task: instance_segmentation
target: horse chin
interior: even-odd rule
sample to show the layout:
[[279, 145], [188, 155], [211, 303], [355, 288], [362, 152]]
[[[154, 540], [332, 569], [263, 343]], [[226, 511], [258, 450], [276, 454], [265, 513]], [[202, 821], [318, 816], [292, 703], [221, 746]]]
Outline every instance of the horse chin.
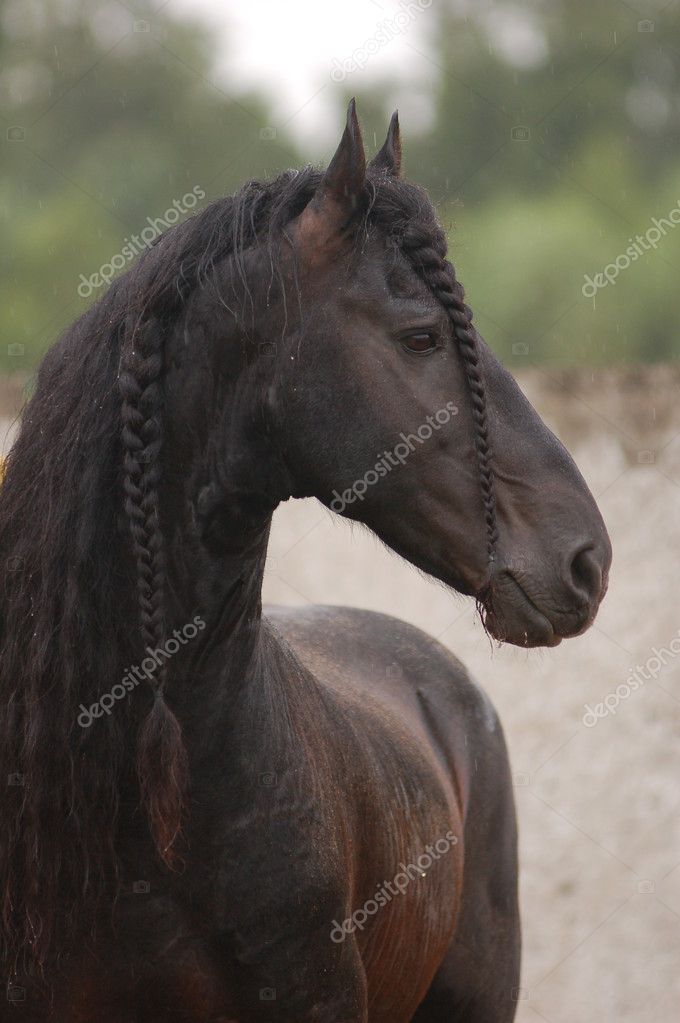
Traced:
[[494, 579], [484, 594], [478, 598], [486, 630], [496, 640], [524, 648], [553, 647], [559, 645], [564, 637], [557, 632], [552, 622], [536, 605], [510, 573], [505, 572]]

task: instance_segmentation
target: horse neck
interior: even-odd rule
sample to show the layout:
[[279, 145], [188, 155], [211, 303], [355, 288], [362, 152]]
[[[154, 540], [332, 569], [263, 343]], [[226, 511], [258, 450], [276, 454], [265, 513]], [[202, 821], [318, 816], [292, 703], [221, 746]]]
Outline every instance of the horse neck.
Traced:
[[167, 621], [166, 634], [180, 637], [188, 625], [198, 623], [199, 634], [187, 642], [178, 659], [178, 670], [170, 672], [172, 694], [186, 720], [186, 727], [200, 726], [203, 718], [225, 720], [233, 715], [234, 706], [244, 699], [252, 676], [252, 664], [257, 654], [262, 623], [261, 594], [271, 516], [244, 521], [242, 517], [230, 514], [227, 506], [212, 511], [210, 522], [197, 523], [192, 512], [192, 500], [184, 495], [183, 506], [190, 511], [181, 526], [175, 530], [168, 552]]
[[[271, 655], [271, 642], [262, 643], [261, 590], [273, 509], [289, 492], [276, 455], [263, 433], [253, 429], [262, 382], [252, 370], [233, 367], [229, 383], [213, 397], [214, 409], [207, 414], [200, 402], [211, 384], [199, 375], [176, 390], [186, 405], [169, 409], [164, 461], [165, 482], [161, 495], [161, 516], [168, 541], [167, 630], [168, 635], [199, 618], [205, 625], [199, 635], [187, 645], [170, 672], [173, 698], [189, 743], [204, 744], [216, 731], [232, 728], [250, 695], [266, 667], [263, 662]], [[228, 339], [234, 352], [241, 349], [238, 339]]]

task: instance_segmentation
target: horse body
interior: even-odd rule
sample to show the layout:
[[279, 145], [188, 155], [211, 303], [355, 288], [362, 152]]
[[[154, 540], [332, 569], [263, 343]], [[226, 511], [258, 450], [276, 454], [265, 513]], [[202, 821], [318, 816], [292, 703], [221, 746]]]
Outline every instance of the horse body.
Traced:
[[[272, 608], [262, 624], [251, 671], [229, 703], [229, 727], [204, 719], [200, 751], [189, 748], [193, 772], [202, 782], [192, 794], [192, 820], [184, 872], [175, 880], [158, 870], [152, 846], [135, 831], [120, 853], [129, 871], [113, 923], [85, 955], [72, 950], [57, 975], [52, 1013], [55, 1020], [151, 1023], [170, 1018], [189, 1023], [236, 1019], [242, 1023], [268, 1018], [291, 1021], [408, 1023], [423, 999], [450, 947], [452, 959], [471, 952], [508, 965], [482, 986], [456, 987], [462, 1005], [471, 1013], [477, 1001], [510, 1019], [519, 950], [516, 892], [511, 883], [493, 910], [493, 927], [465, 920], [466, 932], [458, 928], [463, 887], [475, 892], [476, 913], [483, 914], [482, 890], [493, 904], [493, 885], [515, 873], [512, 796], [500, 726], [488, 700], [451, 655], [419, 630], [384, 616], [347, 609], [313, 608], [300, 612]], [[491, 823], [501, 807], [504, 839], [488, 857], [475, 857], [464, 873], [470, 795], [481, 772]], [[31, 992], [21, 1019], [43, 1021], [49, 1009]], [[283, 710], [285, 729], [272, 719], [273, 706]], [[341, 927], [366, 905], [350, 928]]]
[[511, 1023], [519, 963], [516, 832], [507, 756], [496, 714], [456, 660], [421, 632], [391, 619], [347, 609], [261, 610], [262, 580], [272, 514], [284, 499], [311, 496], [365, 525], [419, 568], [479, 602], [490, 634], [521, 646], [552, 645], [589, 627], [604, 593], [611, 551], [603, 522], [579, 471], [474, 330], [431, 206], [419, 189], [400, 181], [397, 120], [368, 171], [353, 104], [342, 142], [325, 175], [311, 170], [255, 184], [166, 233], [56, 344], [44, 361], [0, 490], [0, 769], [11, 782], [0, 790], [0, 939], [9, 985], [0, 1023], [166, 1023], [439, 1023]]

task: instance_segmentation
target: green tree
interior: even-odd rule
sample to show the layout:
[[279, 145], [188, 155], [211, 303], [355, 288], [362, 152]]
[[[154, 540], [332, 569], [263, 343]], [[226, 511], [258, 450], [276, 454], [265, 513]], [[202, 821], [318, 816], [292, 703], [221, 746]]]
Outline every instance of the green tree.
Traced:
[[147, 226], [147, 217], [158, 218], [195, 187], [209, 198], [231, 192], [253, 174], [272, 173], [301, 161], [288, 133], [273, 125], [267, 102], [258, 95], [229, 95], [211, 79], [213, 44], [208, 31], [197, 23], [173, 21], [164, 10], [154, 15], [151, 3], [137, 4], [137, 15], [102, 0], [82, 0], [69, 6], [50, 0], [37, 4], [0, 0], [0, 97], [1, 123], [0, 208], [3, 225], [1, 271], [6, 298], [0, 307], [1, 338], [0, 368], [27, 371], [66, 323], [70, 322], [100, 292], [81, 298], [78, 284], [120, 253], [127, 240]]

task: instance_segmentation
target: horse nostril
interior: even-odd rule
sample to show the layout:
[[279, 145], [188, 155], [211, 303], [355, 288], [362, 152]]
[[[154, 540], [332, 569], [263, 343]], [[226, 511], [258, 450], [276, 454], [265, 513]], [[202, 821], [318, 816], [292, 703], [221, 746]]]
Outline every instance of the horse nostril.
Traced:
[[583, 548], [579, 549], [572, 559], [569, 567], [571, 584], [574, 590], [584, 597], [589, 602], [599, 597], [602, 590], [602, 583], [603, 573], [602, 566], [592, 546]]

